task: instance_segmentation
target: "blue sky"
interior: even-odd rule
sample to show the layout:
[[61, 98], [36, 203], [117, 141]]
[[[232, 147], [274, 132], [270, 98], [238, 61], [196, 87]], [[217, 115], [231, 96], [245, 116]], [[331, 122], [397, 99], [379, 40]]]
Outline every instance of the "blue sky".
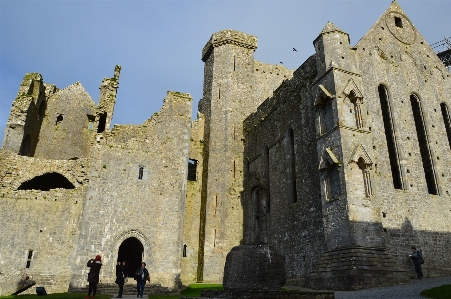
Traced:
[[[104, 77], [113, 77], [114, 66], [119, 63], [122, 68], [113, 124], [140, 124], [160, 109], [167, 90], [190, 93], [194, 100], [193, 110], [197, 112], [197, 102], [202, 97], [203, 75], [202, 49], [212, 33], [225, 29], [232, 29], [258, 36], [258, 48], [255, 54], [255, 60], [273, 64], [281, 62], [288, 68], [294, 69], [301, 65], [314, 51], [312, 42], [329, 20], [350, 35], [351, 44], [355, 44], [377, 20], [390, 4], [391, 0], [328, 1], [318, 0], [269, 1], [259, 0], [235, 1], [158, 0], [99, 1], [46, 1], [0, 0], [0, 140], [1, 142], [12, 102], [17, 94], [23, 76], [28, 72], [40, 72], [46, 83], [53, 83], [59, 88], [63, 88], [77, 81], [81, 82], [94, 100], [98, 101], [100, 83]], [[399, 0], [398, 3], [427, 41], [431, 44], [451, 35], [451, 0]], [[299, 52], [292, 52], [294, 46]]]

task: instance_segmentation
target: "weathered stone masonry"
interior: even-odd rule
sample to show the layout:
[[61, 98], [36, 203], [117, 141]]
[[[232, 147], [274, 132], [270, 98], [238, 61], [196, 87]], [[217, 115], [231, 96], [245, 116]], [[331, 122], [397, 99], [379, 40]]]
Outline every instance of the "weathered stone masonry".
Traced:
[[119, 80], [120, 67], [116, 66], [113, 77], [102, 80], [98, 106], [79, 82], [62, 89], [44, 82], [40, 74], [26, 74], [11, 109], [0, 154], [0, 224], [2, 241], [0, 247], [0, 294], [10, 294], [34, 282], [53, 293], [86, 287], [87, 260], [98, 254], [102, 255], [101, 285], [113, 284], [115, 261], [127, 259], [132, 271], [142, 260], [146, 261], [152, 278], [151, 285], [172, 289], [195, 282], [221, 283], [227, 254], [236, 246], [259, 244], [281, 254], [289, 284], [319, 288], [350, 290], [404, 282], [415, 273], [407, 254], [411, 245], [421, 247], [426, 261], [423, 268], [426, 276], [450, 275], [448, 250], [451, 246], [451, 205], [450, 174], [451, 123], [449, 112], [451, 101], [451, 81], [449, 72], [395, 1], [374, 25], [355, 46], [351, 46], [348, 34], [329, 21], [313, 42], [314, 53], [295, 71], [253, 60], [258, 38], [238, 31], [226, 30], [214, 33], [203, 49], [204, 73], [203, 98], [199, 101], [198, 118], [191, 123], [192, 100], [189, 94], [168, 92], [161, 109], [142, 124], [111, 126]]

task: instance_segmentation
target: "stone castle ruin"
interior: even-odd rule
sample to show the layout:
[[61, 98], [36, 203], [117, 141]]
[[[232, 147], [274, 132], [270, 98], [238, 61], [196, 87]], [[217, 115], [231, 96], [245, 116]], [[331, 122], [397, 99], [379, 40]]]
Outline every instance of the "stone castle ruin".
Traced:
[[26, 74], [11, 109], [0, 154], [0, 294], [11, 294], [33, 283], [44, 286], [49, 293], [76, 290], [86, 286], [87, 260], [98, 254], [103, 256], [100, 285], [114, 284], [116, 260], [127, 260], [132, 273], [143, 259], [151, 275], [151, 285], [172, 290], [194, 282], [222, 283], [227, 253], [240, 244], [261, 244], [269, 246], [284, 258], [287, 284], [320, 289], [351, 290], [405, 282], [415, 274], [407, 254], [411, 245], [418, 245], [424, 252], [426, 277], [451, 275], [451, 260], [448, 251], [451, 246], [451, 134], [451, 80], [449, 72], [397, 3], [393, 2], [371, 29], [352, 47], [348, 34], [329, 22], [313, 42], [315, 52], [296, 71], [254, 60], [257, 37], [231, 30], [214, 33], [201, 52], [205, 64], [203, 94], [198, 107], [198, 119], [191, 121], [192, 100], [189, 94], [168, 91], [161, 110], [140, 125], [111, 125], [121, 69], [117, 65], [113, 77], [102, 80], [98, 106], [79, 82], [62, 89], [44, 82], [40, 74]]

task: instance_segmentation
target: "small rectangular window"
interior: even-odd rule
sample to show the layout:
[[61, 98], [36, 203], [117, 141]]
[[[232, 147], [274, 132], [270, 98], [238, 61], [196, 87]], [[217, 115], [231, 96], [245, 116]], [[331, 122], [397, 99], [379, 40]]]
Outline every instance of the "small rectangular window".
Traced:
[[87, 115], [88, 120], [89, 124], [88, 126], [89, 130], [92, 130], [93, 129], [93, 125], [95, 121], [95, 116], [91, 115]]
[[138, 179], [141, 180], [143, 179], [143, 171], [144, 167], [140, 166], [139, 169]]
[[27, 259], [26, 268], [30, 268], [31, 264], [31, 259], [32, 261], [34, 251], [33, 250], [29, 250], [28, 253]]
[[395, 25], [400, 28], [403, 28], [402, 19], [398, 17], [394, 17], [395, 21]]
[[197, 179], [196, 172], [197, 174], [197, 160], [193, 159], [189, 159], [188, 162], [188, 173], [187, 180], [190, 181], [196, 181]]

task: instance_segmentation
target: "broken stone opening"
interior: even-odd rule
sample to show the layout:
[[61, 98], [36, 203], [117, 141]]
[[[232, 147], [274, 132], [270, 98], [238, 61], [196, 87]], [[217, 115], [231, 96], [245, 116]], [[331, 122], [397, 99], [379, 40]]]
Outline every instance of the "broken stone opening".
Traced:
[[380, 102], [384, 125], [386, 139], [392, 175], [393, 185], [394, 189], [404, 189], [401, 174], [401, 164], [400, 166], [395, 136], [395, 131], [391, 112], [391, 108], [389, 99], [388, 92], [385, 86], [379, 84], [378, 90]]
[[141, 266], [141, 262], [143, 262], [144, 248], [142, 244], [138, 239], [134, 237], [130, 237], [123, 241], [120, 246], [118, 251], [118, 255], [117, 262], [126, 262], [126, 266], [128, 267], [128, 277], [134, 277], [135, 271]]
[[440, 104], [442, 113], [443, 119], [445, 125], [448, 141], [448, 143], [451, 149], [451, 120], [448, 107], [447, 106], [445, 103], [442, 103]]
[[434, 169], [430, 151], [428, 139], [424, 123], [423, 113], [422, 113], [419, 99], [416, 95], [412, 94], [410, 98], [412, 109], [418, 140], [423, 167], [428, 190], [428, 193], [431, 194], [438, 195], [438, 187], [436, 182], [435, 177]]
[[197, 165], [198, 161], [194, 159], [189, 159], [188, 162], [188, 171], [187, 180], [190, 181], [196, 181], [197, 179], [196, 175], [197, 171]]
[[57, 117], [56, 121], [56, 125], [57, 125], [63, 121], [63, 114], [59, 114]]
[[99, 117], [97, 133], [103, 133], [106, 127], [106, 123], [107, 113], [106, 112], [99, 114]]
[[95, 116], [91, 115], [87, 115], [89, 125], [88, 123], [88, 127], [90, 131], [91, 130], [93, 129], [95, 120]]
[[30, 180], [26, 181], [21, 184], [17, 190], [35, 190], [48, 191], [52, 189], [60, 188], [65, 189], [74, 189], [75, 187], [67, 178], [62, 175], [58, 173], [52, 172], [53, 173], [48, 173], [35, 177]]

